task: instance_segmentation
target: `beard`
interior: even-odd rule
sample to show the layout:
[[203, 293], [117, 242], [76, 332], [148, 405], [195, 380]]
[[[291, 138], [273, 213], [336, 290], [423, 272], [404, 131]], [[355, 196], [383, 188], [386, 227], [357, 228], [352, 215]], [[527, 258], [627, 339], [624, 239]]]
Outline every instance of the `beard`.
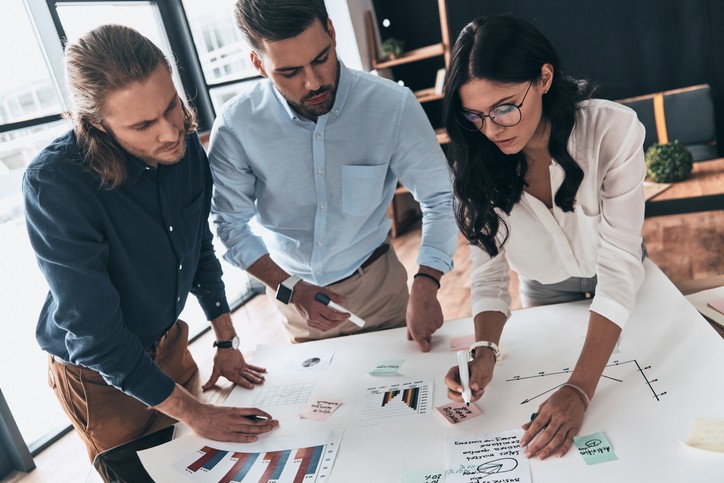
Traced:
[[177, 143], [166, 143], [153, 151], [138, 148], [123, 141], [113, 134], [114, 140], [127, 152], [131, 155], [139, 159], [150, 166], [167, 165], [176, 164], [185, 156], [187, 147], [187, 142], [186, 138], [187, 130], [185, 129], [180, 133], [179, 144], [173, 151], [166, 151]]
[[[286, 98], [288, 103], [297, 113], [310, 120], [316, 120], [320, 116], [327, 114], [333, 106], [336, 98], [336, 88], [331, 85], [324, 85], [317, 90], [309, 93], [302, 98], [299, 102], [292, 101], [291, 99]], [[308, 104], [307, 101], [314, 97], [328, 92], [328, 97], [323, 103], [317, 104]]]

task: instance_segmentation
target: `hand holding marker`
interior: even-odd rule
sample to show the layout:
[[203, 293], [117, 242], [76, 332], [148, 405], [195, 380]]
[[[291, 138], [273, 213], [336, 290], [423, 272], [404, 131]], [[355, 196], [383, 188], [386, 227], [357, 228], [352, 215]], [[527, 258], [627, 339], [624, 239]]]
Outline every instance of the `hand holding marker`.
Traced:
[[326, 295], [322, 293], [317, 293], [314, 298], [319, 302], [331, 308], [340, 312], [345, 312], [350, 313], [349, 321], [351, 321], [360, 327], [364, 327], [365, 321], [353, 314], [348, 310], [338, 304], [334, 302]]
[[458, 351], [457, 354], [459, 369], [459, 373], [461, 385], [463, 390], [462, 395], [463, 399], [466, 404], [466, 406], [470, 406], [471, 396], [471, 390], [469, 380], [469, 376], [468, 355], [467, 351]]

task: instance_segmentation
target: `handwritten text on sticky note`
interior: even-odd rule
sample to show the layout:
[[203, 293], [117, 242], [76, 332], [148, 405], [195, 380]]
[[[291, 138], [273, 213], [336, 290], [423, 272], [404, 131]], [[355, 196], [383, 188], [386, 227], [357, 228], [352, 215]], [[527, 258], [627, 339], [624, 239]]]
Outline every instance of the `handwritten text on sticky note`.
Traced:
[[445, 420], [451, 424], [456, 424], [476, 417], [482, 414], [479, 408], [473, 404], [469, 406], [459, 403], [451, 403], [435, 408], [445, 419]]
[[343, 402], [339, 400], [329, 399], [320, 399], [312, 402], [300, 415], [302, 418], [307, 419], [322, 421], [326, 420]]
[[394, 376], [399, 374], [399, 369], [405, 361], [401, 359], [402, 360], [390, 360], [380, 361], [373, 369], [369, 371], [369, 375], [374, 376]]
[[574, 443], [587, 464], [590, 465], [616, 460], [618, 459], [610, 443], [602, 432], [598, 432], [587, 436], [580, 436], [574, 437]]

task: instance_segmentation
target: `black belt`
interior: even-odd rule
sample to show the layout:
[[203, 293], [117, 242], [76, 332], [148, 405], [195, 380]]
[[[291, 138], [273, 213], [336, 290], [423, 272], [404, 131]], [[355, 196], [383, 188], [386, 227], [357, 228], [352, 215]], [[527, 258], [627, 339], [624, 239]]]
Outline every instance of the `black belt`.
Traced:
[[328, 285], [333, 285], [338, 284], [345, 281], [349, 279], [353, 276], [361, 269], [365, 269], [382, 256], [389, 250], [390, 246], [388, 243], [383, 243], [361, 264], [359, 268], [349, 275]]

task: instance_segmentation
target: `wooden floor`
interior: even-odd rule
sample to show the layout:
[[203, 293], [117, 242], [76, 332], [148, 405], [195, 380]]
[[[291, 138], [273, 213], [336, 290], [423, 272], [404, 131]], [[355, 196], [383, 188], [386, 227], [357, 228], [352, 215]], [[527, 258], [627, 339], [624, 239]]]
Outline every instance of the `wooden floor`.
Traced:
[[[644, 223], [644, 237], [649, 256], [675, 284], [692, 280], [724, 274], [724, 211], [713, 211], [705, 213], [649, 218]], [[98, 481], [87, 460], [84, 449], [75, 433], [71, 432], [35, 458], [37, 469], [27, 475], [20, 475], [8, 481], [20, 481], [24, 483], [45, 482], [73, 482]], [[258, 296], [233, 313], [236, 329], [242, 341], [241, 348], [246, 357], [251, 358], [256, 343], [288, 343], [278, 315], [265, 296]], [[455, 269], [445, 277], [439, 295], [445, 319], [453, 319], [470, 316], [469, 277], [468, 248], [461, 238], [455, 256]], [[416, 271], [415, 261], [420, 240], [419, 226], [392, 240], [393, 244], [402, 262], [410, 275]], [[202, 371], [202, 377], [211, 368], [212, 346], [212, 335], [209, 331], [192, 345], [191, 350]], [[514, 309], [519, 307], [517, 292], [517, 279], [513, 273], [511, 279]], [[219, 393], [224, 394], [231, 389], [227, 384]]]

